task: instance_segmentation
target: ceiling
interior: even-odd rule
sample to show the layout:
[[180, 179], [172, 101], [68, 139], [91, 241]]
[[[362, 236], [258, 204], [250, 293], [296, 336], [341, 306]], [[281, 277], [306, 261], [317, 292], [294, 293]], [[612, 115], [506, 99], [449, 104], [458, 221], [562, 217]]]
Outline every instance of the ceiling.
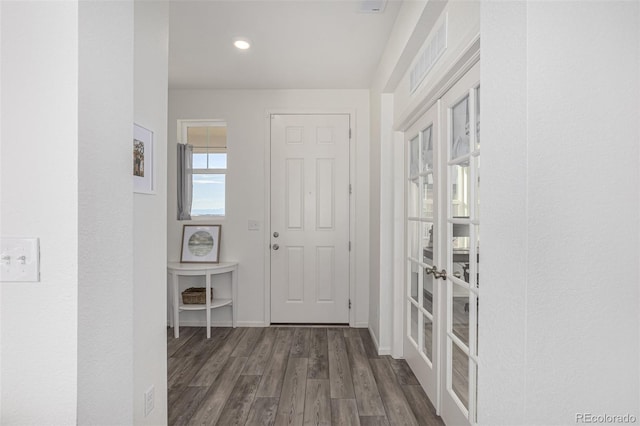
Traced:
[[[369, 88], [400, 6], [401, 0], [388, 0], [383, 12], [369, 13], [360, 10], [364, 4], [371, 1], [339, 0], [302, 0], [274, 1], [217, 0], [199, 1], [173, 0], [170, 4], [169, 85], [173, 89], [363, 89]], [[247, 51], [240, 51], [233, 46], [234, 37], [248, 38], [253, 46]]]

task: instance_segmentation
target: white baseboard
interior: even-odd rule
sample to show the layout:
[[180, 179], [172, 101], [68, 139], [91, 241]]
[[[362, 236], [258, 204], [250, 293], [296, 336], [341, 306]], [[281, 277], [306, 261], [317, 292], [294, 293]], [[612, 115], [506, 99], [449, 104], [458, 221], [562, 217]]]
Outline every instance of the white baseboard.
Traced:
[[[206, 327], [206, 321], [198, 320], [186, 320], [188, 321], [180, 320], [180, 327]], [[264, 327], [268, 326], [262, 321], [237, 321], [237, 327]], [[212, 321], [211, 324], [212, 327], [231, 327], [233, 322], [229, 321]], [[172, 324], [168, 322], [167, 326], [172, 328]]]
[[[206, 321], [196, 320], [180, 320], [180, 327], [206, 327]], [[211, 324], [212, 327], [232, 327], [232, 321], [212, 321]]]
[[376, 334], [372, 332], [371, 328], [368, 328], [369, 333], [376, 349], [377, 349], [378, 355], [390, 355], [391, 353], [391, 348], [389, 347], [381, 347], [375, 335]]
[[391, 355], [391, 348], [389, 347], [378, 347], [378, 355]]
[[263, 321], [237, 321], [237, 326], [240, 327], [267, 327], [270, 325], [268, 324], [267, 324]]
[[355, 328], [368, 328], [369, 326], [368, 322], [358, 322], [360, 323], [355, 323], [354, 329]]

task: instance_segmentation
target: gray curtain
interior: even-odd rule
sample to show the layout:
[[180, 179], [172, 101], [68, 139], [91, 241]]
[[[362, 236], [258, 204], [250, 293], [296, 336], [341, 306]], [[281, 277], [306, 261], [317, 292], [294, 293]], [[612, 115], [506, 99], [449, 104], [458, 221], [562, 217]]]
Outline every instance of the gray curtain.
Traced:
[[178, 220], [191, 220], [192, 189], [192, 160], [193, 146], [179, 143], [177, 145], [177, 204], [178, 208], [177, 217]]

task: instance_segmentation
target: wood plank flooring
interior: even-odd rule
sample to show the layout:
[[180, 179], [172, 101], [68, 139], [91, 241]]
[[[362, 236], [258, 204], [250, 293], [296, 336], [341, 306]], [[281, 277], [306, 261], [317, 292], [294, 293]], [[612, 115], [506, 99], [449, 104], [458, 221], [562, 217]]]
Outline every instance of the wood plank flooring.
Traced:
[[172, 329], [167, 329], [168, 349], [169, 425], [364, 425], [444, 425], [404, 360], [395, 360], [387, 356], [378, 356], [367, 329], [307, 327], [214, 328], [210, 339], [206, 339], [205, 328], [181, 327], [179, 340], [174, 338]]

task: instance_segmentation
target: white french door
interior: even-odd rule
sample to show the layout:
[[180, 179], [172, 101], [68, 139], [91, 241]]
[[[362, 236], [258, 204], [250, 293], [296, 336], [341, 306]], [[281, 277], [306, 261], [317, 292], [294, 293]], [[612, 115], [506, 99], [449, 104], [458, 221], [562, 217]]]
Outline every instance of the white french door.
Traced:
[[273, 114], [271, 118], [271, 221], [270, 225], [271, 247], [271, 323], [349, 323], [349, 139], [350, 118], [349, 114]]
[[433, 268], [436, 263], [442, 263], [439, 247], [439, 230], [437, 225], [439, 220], [438, 198], [439, 170], [440, 166], [437, 161], [439, 148], [436, 143], [439, 136], [439, 125], [438, 102], [418, 120], [405, 134], [407, 174], [406, 192], [407, 206], [407, 260], [406, 269], [407, 283], [405, 287], [406, 331], [404, 338], [404, 356], [431, 400], [436, 404], [438, 384], [437, 370], [439, 353], [438, 337], [439, 317], [440, 310], [438, 304], [440, 289], [432, 274], [427, 272]]
[[480, 154], [480, 65], [476, 64], [441, 98], [442, 114], [443, 142], [446, 147], [446, 158], [443, 162], [446, 166], [446, 204], [441, 207], [446, 216], [444, 244], [447, 274], [444, 282], [443, 313], [446, 317], [441, 355], [443, 359], [441, 416], [447, 424], [468, 424], [476, 422], [478, 351], [479, 268], [480, 220], [479, 210]]
[[407, 154], [406, 228], [407, 242], [407, 270], [404, 350], [406, 359], [446, 424], [457, 425], [475, 424], [476, 419], [478, 352], [479, 262], [480, 221], [479, 208], [480, 134], [480, 63], [474, 66], [435, 103], [405, 134]]

